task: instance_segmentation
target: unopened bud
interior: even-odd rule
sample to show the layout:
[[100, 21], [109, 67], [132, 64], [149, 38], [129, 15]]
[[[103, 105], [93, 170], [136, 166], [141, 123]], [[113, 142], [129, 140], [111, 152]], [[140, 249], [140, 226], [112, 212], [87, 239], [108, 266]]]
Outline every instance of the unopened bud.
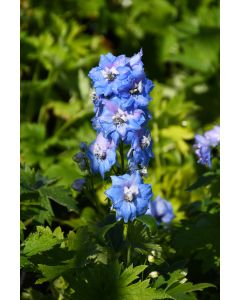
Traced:
[[153, 278], [157, 278], [159, 275], [160, 274], [156, 271], [152, 271], [149, 275], [149, 277]]
[[154, 263], [155, 259], [154, 256], [150, 255], [148, 255], [148, 260], [150, 263]]
[[186, 282], [187, 280], [187, 278], [184, 278], [180, 281], [178, 282], [181, 284], [182, 284]]
[[181, 271], [180, 274], [184, 276], [188, 275], [187, 274], [187, 272], [183, 271]]

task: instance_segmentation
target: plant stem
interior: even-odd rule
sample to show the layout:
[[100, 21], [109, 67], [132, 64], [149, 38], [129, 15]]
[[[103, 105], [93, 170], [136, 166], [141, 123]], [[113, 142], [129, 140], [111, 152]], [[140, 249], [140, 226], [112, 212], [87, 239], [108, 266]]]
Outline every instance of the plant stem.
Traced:
[[123, 175], [124, 172], [124, 153], [123, 142], [121, 142], [119, 148], [120, 146], [120, 150], [121, 164], [121, 171]]
[[131, 247], [132, 246], [128, 245], [127, 254], [127, 266], [129, 266], [131, 258]]
[[126, 242], [127, 246], [127, 251], [126, 262], [126, 266], [129, 266], [131, 258], [131, 247], [128, 241], [128, 223], [124, 223], [123, 233], [124, 241]]

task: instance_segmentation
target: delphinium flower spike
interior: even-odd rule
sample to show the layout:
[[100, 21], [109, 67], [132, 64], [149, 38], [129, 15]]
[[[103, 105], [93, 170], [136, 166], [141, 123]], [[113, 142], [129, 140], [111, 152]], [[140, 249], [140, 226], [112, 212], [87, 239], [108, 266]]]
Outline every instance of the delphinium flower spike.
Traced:
[[[144, 214], [148, 208], [149, 202], [152, 196], [151, 186], [143, 183], [142, 177], [147, 174], [147, 170], [150, 160], [153, 156], [152, 149], [152, 140], [147, 125], [151, 117], [147, 106], [151, 100], [150, 93], [153, 87], [153, 82], [146, 77], [142, 60], [143, 53], [141, 49], [138, 53], [129, 58], [124, 55], [115, 56], [110, 53], [106, 55], [101, 55], [99, 65], [90, 70], [89, 75], [92, 81], [93, 87], [91, 95], [94, 106], [95, 117], [92, 120], [92, 124], [97, 133], [96, 139], [88, 148], [84, 153], [84, 161], [87, 157], [89, 167], [92, 174], [99, 173], [104, 178], [106, 173], [111, 171], [111, 169], [117, 161], [117, 157], [116, 152], [118, 147], [121, 158], [121, 172], [118, 167], [118, 176], [112, 176], [112, 187], [106, 191], [106, 194], [112, 202], [112, 208], [116, 210], [116, 216], [117, 220], [122, 219], [126, 222], [131, 221], [137, 216]], [[124, 143], [129, 148], [127, 154], [129, 174], [123, 174], [126, 169], [124, 165], [123, 148]], [[77, 156], [82, 160], [82, 154]]]

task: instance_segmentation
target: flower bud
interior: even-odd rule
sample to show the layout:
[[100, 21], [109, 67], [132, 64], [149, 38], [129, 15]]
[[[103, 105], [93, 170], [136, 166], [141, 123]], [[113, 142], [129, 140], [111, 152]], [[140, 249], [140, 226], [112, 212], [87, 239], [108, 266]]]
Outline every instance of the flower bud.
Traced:
[[184, 278], [180, 281], [178, 282], [181, 284], [182, 284], [186, 282], [187, 280], [187, 278]]
[[85, 183], [85, 179], [78, 179], [73, 182], [71, 187], [75, 190], [79, 192], [81, 192]]
[[149, 277], [153, 278], [157, 278], [159, 275], [160, 274], [156, 271], [152, 271], [149, 275]]
[[155, 260], [154, 256], [150, 255], [148, 255], [148, 260], [150, 263], [154, 263], [155, 261]]

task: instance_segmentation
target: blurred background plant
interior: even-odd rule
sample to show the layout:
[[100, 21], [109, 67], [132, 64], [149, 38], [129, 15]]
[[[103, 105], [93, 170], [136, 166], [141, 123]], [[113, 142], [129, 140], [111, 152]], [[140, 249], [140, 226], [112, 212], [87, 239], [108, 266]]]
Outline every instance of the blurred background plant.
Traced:
[[[166, 255], [170, 261], [187, 261], [192, 281], [201, 280], [218, 284], [219, 248], [218, 243], [219, 181], [205, 167], [198, 165], [192, 146], [195, 134], [204, 132], [219, 123], [219, 1], [209, 0], [87, 0], [51, 1], [21, 0], [21, 182], [21, 191], [22, 241], [32, 231], [36, 230], [36, 225], [51, 225], [53, 229], [60, 225], [67, 230], [91, 224], [100, 218], [93, 204], [88, 202], [83, 194], [70, 190], [71, 183], [84, 175], [71, 158], [78, 150], [80, 142], [92, 142], [96, 136], [90, 122], [93, 112], [93, 105], [90, 98], [90, 81], [87, 75], [90, 69], [98, 63], [100, 55], [110, 52], [115, 55], [124, 54], [131, 56], [142, 48], [146, 74], [155, 84], [152, 94], [153, 99], [150, 105], [152, 117], [150, 128], [154, 143], [153, 149], [154, 155], [146, 182], [152, 184], [154, 196], [160, 195], [164, 198], [170, 200], [174, 207], [176, 224], [170, 238], [168, 234], [161, 239], [167, 239]], [[107, 184], [99, 178], [96, 187], [96, 198], [103, 211], [107, 204], [104, 193]], [[201, 294], [202, 299], [218, 299], [218, 291], [210, 290]], [[40, 299], [29, 294], [26, 299]], [[218, 169], [218, 161], [213, 166], [213, 170]]]

